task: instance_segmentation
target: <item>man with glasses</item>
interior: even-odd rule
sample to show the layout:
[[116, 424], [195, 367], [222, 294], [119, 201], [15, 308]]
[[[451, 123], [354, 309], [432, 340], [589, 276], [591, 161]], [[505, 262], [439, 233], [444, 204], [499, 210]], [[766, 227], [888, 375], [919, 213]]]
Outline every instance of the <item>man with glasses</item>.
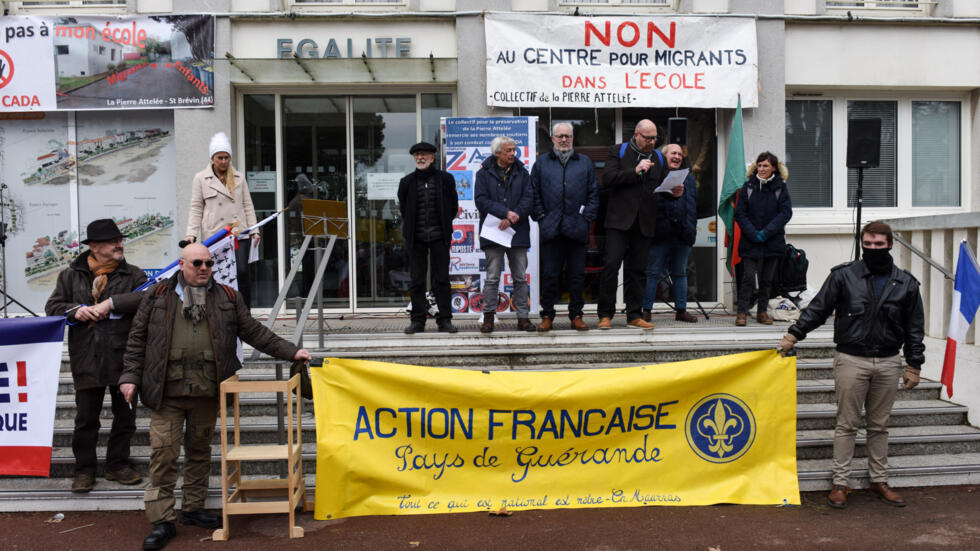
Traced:
[[582, 317], [584, 304], [583, 293], [586, 252], [591, 225], [598, 213], [599, 204], [597, 183], [592, 162], [588, 157], [575, 152], [573, 146], [573, 126], [566, 122], [558, 122], [552, 128], [553, 151], [538, 156], [531, 172], [534, 201], [533, 218], [538, 222], [541, 241], [541, 321], [537, 330], [542, 333], [551, 330], [556, 312], [554, 306], [559, 294], [559, 285], [563, 268], [566, 273], [569, 295], [568, 315], [573, 329], [583, 331], [589, 329]]
[[142, 401], [150, 410], [150, 484], [145, 493], [145, 511], [154, 528], [143, 542], [143, 549], [162, 549], [175, 535], [174, 490], [178, 475], [178, 460], [182, 441], [184, 450], [181, 523], [213, 529], [221, 525], [221, 517], [204, 509], [211, 464], [211, 445], [218, 409], [218, 385], [242, 367], [237, 355], [237, 342], [239, 338], [264, 353], [283, 360], [310, 361], [310, 353], [279, 337], [252, 318], [240, 294], [230, 287], [217, 283], [212, 276], [213, 261], [207, 248], [199, 243], [184, 247], [177, 274], [147, 289], [135, 317], [126, 349], [123, 372], [119, 379], [120, 390], [127, 401], [133, 403], [138, 389]]
[[130, 442], [135, 429], [135, 413], [126, 403], [118, 387], [127, 335], [142, 295], [133, 291], [147, 280], [141, 269], [127, 263], [124, 257], [123, 235], [111, 218], [92, 221], [87, 227], [87, 238], [81, 242], [90, 248], [78, 256], [58, 277], [56, 287], [44, 307], [48, 316], [66, 316], [69, 323], [69, 352], [76, 405], [75, 422], [72, 438], [72, 448], [75, 459], [75, 474], [71, 489], [76, 493], [86, 493], [93, 489], [97, 468], [97, 445], [104, 397], [108, 387], [113, 415], [106, 452], [105, 479], [129, 485], [138, 484], [143, 479], [130, 465]]
[[657, 127], [652, 121], [644, 119], [637, 123], [633, 136], [629, 142], [610, 146], [600, 188], [607, 198], [604, 228], [606, 233], [604, 266], [601, 273], [599, 298], [597, 309], [600, 319], [598, 329], [611, 329], [615, 309], [619, 268], [624, 265], [624, 294], [628, 327], [646, 330], [653, 329], [653, 324], [642, 319], [642, 303], [648, 254], [656, 229], [656, 208], [654, 192], [666, 175], [665, 163], [661, 154], [655, 148], [658, 137]]
[[398, 196], [403, 232], [410, 262], [411, 324], [403, 331], [407, 334], [423, 333], [428, 309], [426, 297], [427, 275], [431, 277], [433, 290], [438, 308], [437, 326], [440, 332], [456, 333], [457, 329], [451, 324], [452, 313], [450, 301], [449, 265], [452, 234], [452, 222], [458, 212], [458, 198], [454, 177], [448, 173], [438, 169], [434, 162], [437, 148], [430, 143], [420, 142], [409, 148], [417, 168], [399, 181]]

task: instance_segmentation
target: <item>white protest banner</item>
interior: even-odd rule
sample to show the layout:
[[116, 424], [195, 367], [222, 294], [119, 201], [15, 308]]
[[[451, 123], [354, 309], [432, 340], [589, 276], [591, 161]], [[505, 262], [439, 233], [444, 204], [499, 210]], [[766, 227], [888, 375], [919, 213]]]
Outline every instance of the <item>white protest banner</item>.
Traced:
[[493, 13], [486, 16], [485, 30], [487, 47], [487, 104], [491, 106], [524, 107], [666, 107], [735, 108], [740, 93], [743, 107], [758, 107], [758, 63], [756, 25], [754, 19], [725, 17], [653, 17], [636, 15], [623, 17], [583, 17], [505, 13]]

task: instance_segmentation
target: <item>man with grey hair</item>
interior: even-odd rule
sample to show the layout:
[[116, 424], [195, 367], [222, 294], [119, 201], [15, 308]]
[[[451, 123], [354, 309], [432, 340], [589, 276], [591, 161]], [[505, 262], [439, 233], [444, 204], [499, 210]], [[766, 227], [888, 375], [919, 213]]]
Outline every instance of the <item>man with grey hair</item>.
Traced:
[[512, 138], [500, 136], [493, 139], [491, 143], [492, 156], [487, 158], [476, 175], [474, 198], [480, 217], [480, 229], [489, 214], [501, 220], [498, 225], [499, 230], [514, 229], [514, 234], [508, 247], [480, 236], [480, 247], [486, 255], [486, 279], [483, 289], [483, 304], [484, 320], [480, 328], [481, 333], [493, 332], [495, 314], [498, 304], [498, 292], [500, 277], [506, 254], [513, 279], [513, 290], [511, 301], [517, 312], [519, 331], [535, 331], [536, 327], [529, 319], [529, 288], [526, 277], [527, 259], [527, 250], [530, 246], [530, 226], [528, 218], [533, 209], [533, 193], [529, 174], [522, 161], [516, 159], [516, 143]]
[[573, 146], [573, 125], [567, 122], [558, 122], [552, 128], [553, 151], [538, 156], [530, 174], [534, 193], [534, 219], [538, 222], [541, 241], [541, 322], [538, 327], [539, 333], [551, 330], [556, 311], [554, 305], [558, 297], [562, 269], [566, 272], [569, 295], [568, 316], [574, 329], [582, 331], [589, 329], [582, 317], [584, 304], [583, 294], [586, 251], [591, 225], [598, 213], [599, 203], [597, 183], [592, 160], [575, 152]]

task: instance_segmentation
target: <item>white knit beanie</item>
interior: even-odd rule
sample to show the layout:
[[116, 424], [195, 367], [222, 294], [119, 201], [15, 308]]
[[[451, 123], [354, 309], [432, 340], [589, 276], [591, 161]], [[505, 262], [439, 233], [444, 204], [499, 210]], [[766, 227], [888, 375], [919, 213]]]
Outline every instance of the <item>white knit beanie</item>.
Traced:
[[218, 132], [212, 136], [210, 143], [209, 152], [210, 150], [209, 158], [212, 158], [217, 152], [225, 152], [231, 155], [232, 153], [231, 145], [229, 137], [223, 132]]

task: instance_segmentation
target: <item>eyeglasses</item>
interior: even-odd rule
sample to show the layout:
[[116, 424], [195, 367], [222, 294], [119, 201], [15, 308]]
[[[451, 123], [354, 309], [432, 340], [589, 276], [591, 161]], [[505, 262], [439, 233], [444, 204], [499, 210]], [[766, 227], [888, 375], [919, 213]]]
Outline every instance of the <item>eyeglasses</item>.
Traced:
[[649, 141], [654, 141], [657, 139], [657, 135], [655, 134], [651, 136], [644, 135], [640, 134], [640, 135], [644, 140]]
[[214, 260], [208, 259], [209, 260], [196, 259], [190, 262], [194, 267], [199, 268], [203, 264], [209, 268], [213, 267], [214, 263]]
[[573, 137], [572, 135], [568, 134], [561, 134], [557, 135], [552, 136], [557, 139], [572, 139]]

